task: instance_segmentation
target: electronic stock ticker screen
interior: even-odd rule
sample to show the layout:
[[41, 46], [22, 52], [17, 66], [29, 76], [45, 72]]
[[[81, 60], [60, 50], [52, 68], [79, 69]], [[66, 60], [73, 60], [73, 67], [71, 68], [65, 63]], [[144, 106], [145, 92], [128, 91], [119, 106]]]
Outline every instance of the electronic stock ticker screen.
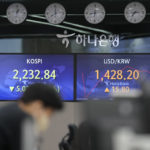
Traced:
[[56, 89], [60, 94], [61, 95], [63, 100], [73, 100], [74, 98], [73, 87], [74, 89], [74, 76], [73, 63], [74, 65], [73, 56], [71, 55], [0, 55], [0, 100], [14, 100], [19, 99], [19, 98], [25, 90], [27, 86], [33, 83], [39, 82], [46, 83], [50, 83], [54, 85], [55, 85]]
[[148, 79], [150, 79], [150, 55], [78, 55], [77, 58], [77, 100], [96, 99], [111, 98], [112, 93], [126, 93], [126, 94], [132, 91], [133, 90], [140, 90], [140, 84], [139, 80], [143, 78]]
[[[60, 55], [13, 55], [4, 54], [0, 56], [0, 100], [15, 100], [19, 98], [25, 90], [27, 86], [33, 83], [39, 82], [46, 83], [50, 83], [55, 85], [56, 89], [61, 95], [63, 100], [70, 101], [74, 100], [101, 99], [107, 99], [111, 98], [112, 93], [128, 93], [133, 90], [142, 88], [140, 86], [139, 79], [142, 78], [150, 79], [150, 55], [112, 55], [92, 54]], [[76, 57], [76, 62], [74, 58], [74, 57]]]

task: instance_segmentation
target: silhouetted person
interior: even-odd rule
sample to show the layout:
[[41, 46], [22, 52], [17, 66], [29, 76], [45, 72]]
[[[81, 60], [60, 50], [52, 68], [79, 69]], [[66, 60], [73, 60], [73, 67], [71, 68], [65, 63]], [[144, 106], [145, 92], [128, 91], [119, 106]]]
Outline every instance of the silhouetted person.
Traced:
[[39, 83], [37, 83], [29, 86], [23, 94], [19, 101], [15, 103], [11, 104], [8, 105], [0, 109], [0, 150], [38, 150], [40, 146], [40, 141], [41, 141], [40, 137], [43, 132], [47, 129], [50, 117], [56, 111], [54, 110], [58, 110], [62, 108], [62, 102], [60, 97], [56, 90], [53, 86]]

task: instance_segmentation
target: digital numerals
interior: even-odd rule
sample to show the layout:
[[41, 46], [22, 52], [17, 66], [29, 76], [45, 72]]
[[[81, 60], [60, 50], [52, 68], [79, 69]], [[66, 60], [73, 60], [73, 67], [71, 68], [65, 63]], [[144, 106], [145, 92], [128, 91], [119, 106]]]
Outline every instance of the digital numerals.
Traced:
[[121, 93], [126, 93], [130, 92], [130, 87], [126, 86], [118, 87], [120, 86], [113, 86], [112, 88], [112, 92], [116, 93], [123, 92]]
[[[25, 92], [25, 91], [28, 86], [22, 86], [18, 85], [15, 87], [15, 91], [18, 93], [19, 91], [19, 93], [24, 92]], [[56, 86], [58, 87], [55, 87], [57, 92], [60, 93], [60, 86]]]
[[26, 90], [27, 86], [19, 86], [19, 84], [16, 88], [16, 92], [24, 92]]
[[[18, 80], [23, 80], [21, 79], [26, 80], [33, 80], [31, 79], [39, 80], [43, 80], [43, 79], [47, 80], [51, 78], [53, 78], [55, 81], [56, 77], [56, 70], [51, 70], [53, 71], [47, 70], [45, 70], [41, 72], [40, 70], [27, 70], [25, 69], [21, 71], [21, 74], [24, 74], [20, 76], [22, 77], [19, 76], [20, 73], [19, 70], [15, 69], [12, 71], [14, 72], [13, 79]], [[41, 75], [42, 73], [42, 77]]]
[[[128, 70], [123, 72], [123, 70], [107, 70], [103, 77], [107, 78], [109, 80], [138, 80], [140, 77], [140, 72], [137, 70]], [[98, 81], [100, 78], [100, 70], [95, 70], [96, 74], [96, 77]]]

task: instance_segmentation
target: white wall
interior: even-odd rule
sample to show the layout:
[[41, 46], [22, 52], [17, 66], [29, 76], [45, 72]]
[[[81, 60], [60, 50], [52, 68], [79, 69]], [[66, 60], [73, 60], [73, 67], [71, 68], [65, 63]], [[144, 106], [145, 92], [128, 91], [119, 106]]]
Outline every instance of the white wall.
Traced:
[[47, 133], [46, 134], [43, 147], [43, 150], [58, 150], [58, 144], [61, 140], [63, 136], [67, 133], [68, 133], [68, 127], [67, 129], [68, 124], [74, 124], [78, 125], [80, 122], [81, 116], [82, 116], [80, 112], [82, 112], [80, 108], [81, 104], [82, 103], [76, 103], [66, 102], [65, 105], [65, 107], [63, 111], [59, 112], [54, 116], [53, 117], [51, 121], [51, 125]]

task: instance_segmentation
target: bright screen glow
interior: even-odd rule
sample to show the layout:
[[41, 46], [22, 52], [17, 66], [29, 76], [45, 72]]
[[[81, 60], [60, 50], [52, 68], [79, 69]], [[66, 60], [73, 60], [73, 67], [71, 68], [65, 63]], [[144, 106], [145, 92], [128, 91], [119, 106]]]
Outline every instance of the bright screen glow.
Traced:
[[150, 79], [150, 56], [148, 55], [98, 55], [93, 54], [95, 55], [78, 55], [77, 58], [77, 100], [96, 99], [111, 98], [112, 95], [118, 93], [126, 94], [131, 92], [132, 91], [140, 90], [141, 89], [139, 80], [144, 78], [146, 79]]
[[74, 99], [73, 94], [74, 81], [73, 60], [73, 56], [71, 55], [0, 55], [0, 71], [1, 69], [0, 78], [0, 100], [14, 100], [18, 99], [29, 84], [36, 83], [36, 82], [49, 83], [54, 84], [57, 90], [60, 94], [62, 96], [63, 100], [72, 100]]

